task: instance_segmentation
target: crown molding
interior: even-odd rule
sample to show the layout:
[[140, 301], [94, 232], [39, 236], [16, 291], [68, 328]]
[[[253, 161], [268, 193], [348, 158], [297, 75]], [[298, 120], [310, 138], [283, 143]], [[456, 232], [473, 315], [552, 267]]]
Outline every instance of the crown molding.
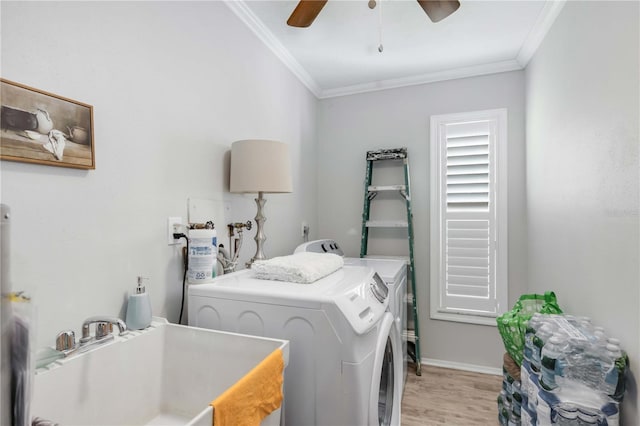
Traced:
[[525, 68], [542, 42], [568, 0], [547, 0], [534, 25], [524, 42], [516, 58], [521, 67]]
[[396, 79], [392, 79], [348, 86], [338, 88], [323, 90], [319, 97], [322, 99], [389, 89], [457, 79], [484, 75], [519, 70], [523, 69], [516, 60], [504, 61], [480, 65], [465, 67], [460, 67], [452, 69]]
[[284, 46], [262, 22], [249, 8], [243, 0], [224, 0], [224, 2], [234, 14], [240, 18], [243, 22], [284, 64], [289, 69], [316, 97], [320, 97], [322, 90], [310, 75], [299, 63]]

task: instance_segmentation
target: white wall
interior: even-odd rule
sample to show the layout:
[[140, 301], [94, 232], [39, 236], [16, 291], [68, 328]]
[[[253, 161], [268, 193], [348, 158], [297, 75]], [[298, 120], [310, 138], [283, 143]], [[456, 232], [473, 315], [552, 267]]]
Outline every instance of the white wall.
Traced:
[[[318, 169], [318, 213], [319, 235], [334, 239], [342, 244], [347, 255], [358, 257], [360, 248], [360, 233], [365, 171], [365, 154], [367, 150], [408, 146], [410, 161], [415, 237], [415, 263], [421, 336], [422, 358], [450, 361], [497, 368], [501, 367], [504, 348], [496, 327], [429, 320], [429, 120], [432, 115], [506, 107], [508, 111], [509, 233], [509, 297], [511, 305], [526, 288], [525, 217], [524, 72], [510, 72], [491, 75], [328, 99], [320, 101], [318, 128], [318, 161], [323, 167]], [[382, 254], [382, 245], [391, 239], [383, 235], [374, 250]], [[401, 208], [397, 214], [404, 212], [403, 203], [398, 203]], [[390, 204], [389, 199], [380, 201]]]
[[[53, 344], [56, 333], [66, 328], [78, 331], [84, 318], [99, 314], [124, 316], [124, 302], [138, 275], [148, 276], [153, 312], [176, 322], [179, 310], [182, 268], [177, 249], [166, 245], [166, 222], [168, 215], [186, 218], [188, 197], [209, 198], [228, 191], [228, 150], [232, 141], [249, 138], [274, 138], [290, 144], [293, 160], [293, 194], [267, 195], [266, 252], [271, 256], [291, 253], [300, 240], [300, 222], [306, 220], [315, 232], [315, 133], [316, 99], [233, 14], [222, 2], [1, 2], [2, 35], [2, 77], [94, 105], [96, 171], [86, 171], [2, 161], [1, 166], [2, 203], [10, 204], [13, 212], [12, 239], [13, 288], [31, 292], [37, 305], [37, 346]], [[220, 234], [226, 236], [227, 221], [245, 221], [256, 216], [253, 196], [224, 194], [231, 203], [229, 218], [214, 218]], [[254, 229], [245, 240], [244, 261], [255, 252]]]
[[[529, 290], [539, 292], [549, 288], [555, 289], [561, 305], [567, 312], [591, 317], [594, 323], [604, 326], [609, 334], [620, 338], [632, 361], [632, 370], [637, 373], [640, 367], [639, 328], [639, 222], [638, 218], [639, 164], [638, 160], [639, 136], [639, 4], [635, 2], [568, 2], [526, 70], [527, 118], [527, 203], [529, 248]], [[625, 399], [623, 418], [625, 425], [639, 425], [635, 378]]]

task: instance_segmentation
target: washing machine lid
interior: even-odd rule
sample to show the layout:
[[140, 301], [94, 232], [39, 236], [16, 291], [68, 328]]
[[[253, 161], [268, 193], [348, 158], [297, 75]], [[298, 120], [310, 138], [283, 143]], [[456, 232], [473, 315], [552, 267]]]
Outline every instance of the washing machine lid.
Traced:
[[402, 275], [406, 275], [407, 269], [406, 261], [398, 259], [372, 258], [344, 258], [344, 264], [352, 266], [366, 266], [371, 268], [376, 271], [387, 284], [392, 284], [398, 282]]
[[189, 298], [204, 297], [314, 309], [326, 310], [327, 305], [335, 305], [351, 325], [354, 331], [359, 334], [365, 333], [381, 319], [389, 304], [388, 287], [377, 273], [370, 268], [361, 266], [345, 266], [339, 270], [313, 283], [303, 284], [254, 278], [252, 270], [245, 270], [217, 277], [212, 283], [191, 285], [188, 290]]
[[[391, 284], [397, 282], [403, 274], [406, 274], [406, 260], [402, 259], [368, 256], [365, 258], [353, 258], [345, 257], [344, 260], [345, 265], [350, 265], [370, 267], [376, 271], [383, 279], [386, 283]], [[322, 239], [308, 242], [301, 244], [295, 249], [294, 253], [302, 252], [329, 253], [345, 256], [342, 250], [337, 242], [331, 239]]]

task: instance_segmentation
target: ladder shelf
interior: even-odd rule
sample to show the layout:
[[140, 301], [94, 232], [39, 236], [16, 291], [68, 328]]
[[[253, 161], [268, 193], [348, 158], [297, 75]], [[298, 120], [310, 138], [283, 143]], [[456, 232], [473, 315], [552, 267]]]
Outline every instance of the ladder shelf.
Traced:
[[367, 188], [369, 192], [390, 191], [406, 191], [406, 186], [404, 185], [395, 185], [375, 186], [371, 185]]
[[408, 221], [384, 220], [376, 220], [374, 221], [367, 221], [365, 226], [371, 228], [375, 227], [380, 228], [408, 228]]

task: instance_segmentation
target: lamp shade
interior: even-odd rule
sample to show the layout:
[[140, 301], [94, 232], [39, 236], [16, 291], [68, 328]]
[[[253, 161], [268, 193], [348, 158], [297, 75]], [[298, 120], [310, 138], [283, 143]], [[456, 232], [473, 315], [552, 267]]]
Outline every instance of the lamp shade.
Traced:
[[230, 174], [230, 193], [255, 193], [259, 192], [272, 193], [287, 193], [292, 192], [291, 163], [288, 145], [281, 142], [269, 140], [243, 140], [232, 143]]

